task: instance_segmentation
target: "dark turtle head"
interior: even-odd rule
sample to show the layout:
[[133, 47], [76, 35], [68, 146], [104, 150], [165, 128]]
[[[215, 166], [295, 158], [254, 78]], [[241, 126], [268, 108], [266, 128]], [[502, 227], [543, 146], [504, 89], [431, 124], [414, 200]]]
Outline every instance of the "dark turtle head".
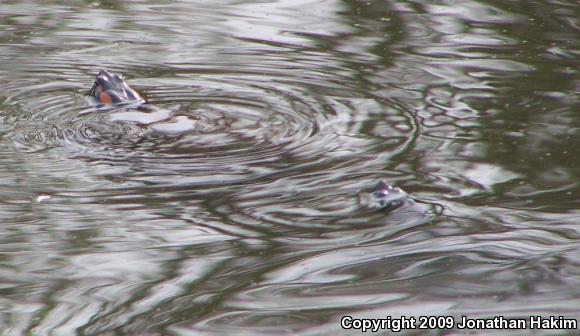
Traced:
[[394, 187], [382, 181], [380, 181], [374, 188], [370, 194], [371, 200], [369, 206], [373, 208], [383, 209], [387, 210], [391, 210], [396, 208], [402, 205], [408, 198], [408, 194], [404, 191], [398, 187]]
[[95, 80], [94, 84], [89, 93], [98, 103], [106, 105], [115, 105], [128, 103], [141, 102], [145, 101], [137, 92], [128, 86], [128, 85], [124, 80], [122, 76], [113, 73], [106, 70], [101, 70]]

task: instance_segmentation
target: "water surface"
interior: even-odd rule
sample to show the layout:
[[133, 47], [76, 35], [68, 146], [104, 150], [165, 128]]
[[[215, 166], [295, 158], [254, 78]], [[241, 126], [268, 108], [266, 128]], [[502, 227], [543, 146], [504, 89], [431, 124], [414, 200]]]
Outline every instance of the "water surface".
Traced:
[[[356, 335], [340, 327], [341, 316], [378, 318], [428, 315], [478, 318], [556, 316], [580, 319], [579, 145], [579, 4], [575, 1], [279, 1], [76, 2], [65, 6], [59, 2], [20, 1], [0, 3], [0, 328], [2, 335]], [[144, 95], [155, 109], [151, 114], [127, 109], [95, 110], [86, 95], [101, 68], [124, 74], [130, 85]], [[360, 198], [381, 179], [410, 193], [413, 200], [390, 213], [366, 208]], [[409, 330], [403, 334], [470, 334], [465, 331]], [[507, 330], [487, 330], [487, 334], [506, 335]]]

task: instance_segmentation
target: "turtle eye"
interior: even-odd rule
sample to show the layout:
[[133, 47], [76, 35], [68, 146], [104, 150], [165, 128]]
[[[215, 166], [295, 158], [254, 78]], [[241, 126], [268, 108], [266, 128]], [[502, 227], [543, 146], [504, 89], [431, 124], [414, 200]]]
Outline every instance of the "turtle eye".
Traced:
[[116, 74], [113, 76], [116, 81], [123, 81], [123, 80], [122, 76], [121, 76], [117, 74]]

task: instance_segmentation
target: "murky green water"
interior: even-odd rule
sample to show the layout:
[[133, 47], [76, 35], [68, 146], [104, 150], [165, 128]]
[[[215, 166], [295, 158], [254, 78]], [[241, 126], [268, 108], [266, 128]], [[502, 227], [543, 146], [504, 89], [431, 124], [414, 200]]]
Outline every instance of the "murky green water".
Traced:
[[[580, 6], [577, 1], [278, 1], [145, 1], [59, 2], [12, 1], [0, 3], [0, 335], [353, 335], [361, 331], [341, 329], [341, 317], [372, 318], [431, 315], [475, 318], [553, 316], [580, 319], [580, 108]], [[127, 110], [97, 111], [85, 95], [102, 67], [118, 72], [156, 108], [153, 114]], [[361, 195], [381, 179], [406, 190], [414, 200], [391, 212], [381, 212], [362, 206]], [[401, 334], [461, 335], [471, 331], [407, 330]], [[486, 330], [487, 335], [522, 334], [514, 330]], [[558, 334], [552, 330], [537, 330], [537, 334]]]

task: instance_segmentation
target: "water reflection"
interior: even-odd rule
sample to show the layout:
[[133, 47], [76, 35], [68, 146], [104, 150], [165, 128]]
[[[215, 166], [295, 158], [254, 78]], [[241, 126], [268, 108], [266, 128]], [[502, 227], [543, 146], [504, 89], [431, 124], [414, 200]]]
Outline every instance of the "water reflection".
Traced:
[[[94, 2], [85, 7], [31, 1], [0, 4], [0, 97], [0, 262], [2, 276], [0, 325], [7, 335], [136, 334], [146, 335], [283, 334], [353, 334], [340, 328], [340, 316], [375, 317], [407, 315], [526, 316], [537, 314], [577, 316], [578, 261], [577, 196], [575, 141], [578, 71], [577, 3], [569, 2], [508, 3], [496, 1], [310, 1], [190, 3]], [[148, 111], [117, 109], [101, 111], [91, 106], [85, 94], [101, 67], [127, 75], [129, 84], [145, 96], [152, 106]], [[359, 195], [383, 179], [409, 192], [413, 201], [390, 213], [364, 208]]]

